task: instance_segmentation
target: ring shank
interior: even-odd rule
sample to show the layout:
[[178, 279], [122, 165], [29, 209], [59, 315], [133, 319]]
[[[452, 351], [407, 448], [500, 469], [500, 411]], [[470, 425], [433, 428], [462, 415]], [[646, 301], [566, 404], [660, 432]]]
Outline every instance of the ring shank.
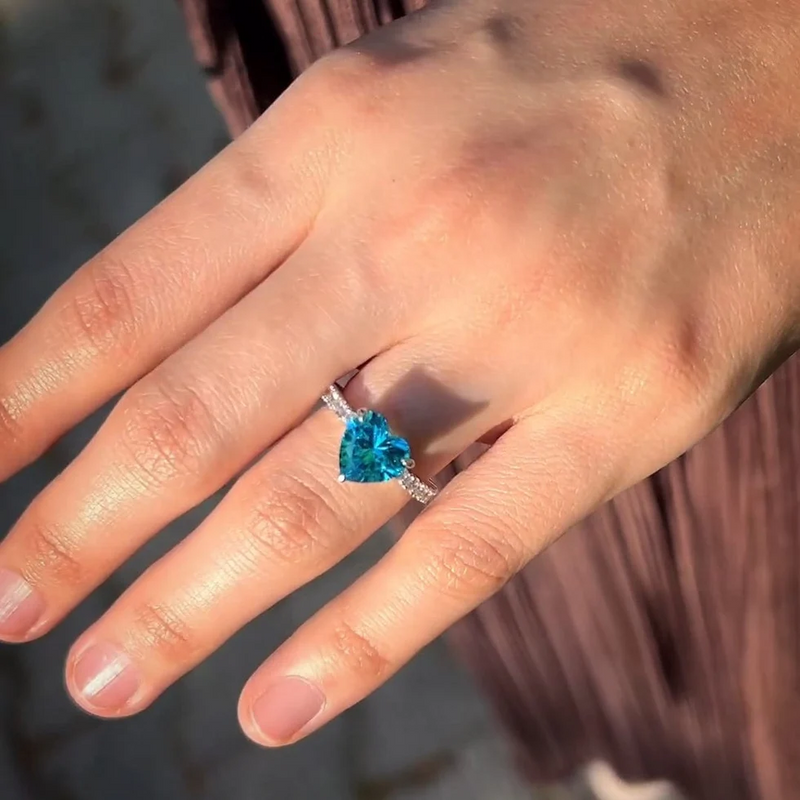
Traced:
[[[438, 488], [433, 483], [425, 481], [406, 468], [397, 479], [400, 484], [413, 499], [425, 506], [432, 501], [438, 493]], [[357, 417], [357, 414], [348, 403], [339, 387], [333, 383], [322, 396], [323, 403], [336, 414], [339, 419], [346, 424]]]

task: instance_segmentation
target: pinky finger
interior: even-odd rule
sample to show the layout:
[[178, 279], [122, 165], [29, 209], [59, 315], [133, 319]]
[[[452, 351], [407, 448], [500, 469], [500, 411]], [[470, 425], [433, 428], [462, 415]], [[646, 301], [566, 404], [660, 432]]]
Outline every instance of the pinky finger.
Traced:
[[243, 729], [254, 741], [271, 746], [291, 743], [312, 732], [376, 689], [421, 649], [501, 587], [522, 566], [566, 528], [616, 491], [620, 475], [594, 450], [600, 440], [597, 427], [566, 422], [563, 406], [558, 414], [542, 413], [516, 425], [466, 472], [455, 479], [380, 563], [310, 620], [267, 661], [244, 688], [238, 712]]

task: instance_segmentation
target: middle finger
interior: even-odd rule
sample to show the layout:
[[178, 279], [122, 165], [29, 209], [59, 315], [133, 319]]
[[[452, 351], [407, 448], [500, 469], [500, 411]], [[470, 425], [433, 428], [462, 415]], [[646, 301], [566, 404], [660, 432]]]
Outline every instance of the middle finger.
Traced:
[[38, 496], [0, 547], [0, 638], [19, 641], [44, 633], [158, 530], [224, 485], [233, 475], [307, 413], [327, 385], [373, 355], [383, 346], [379, 315], [368, 313], [369, 301], [359, 289], [360, 281], [341, 270], [329, 281], [318, 281], [319, 256], [310, 241], [273, 275], [202, 334], [130, 390], [77, 461]]

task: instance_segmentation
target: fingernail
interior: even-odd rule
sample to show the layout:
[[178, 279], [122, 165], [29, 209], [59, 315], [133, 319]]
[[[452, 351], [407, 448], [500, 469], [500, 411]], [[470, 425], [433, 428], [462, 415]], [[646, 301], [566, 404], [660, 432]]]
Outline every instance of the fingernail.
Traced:
[[4, 568], [0, 570], [0, 637], [18, 637], [23, 636], [30, 630], [43, 614], [45, 607], [44, 599], [35, 589], [16, 572]]
[[129, 657], [120, 649], [110, 644], [100, 643], [91, 646], [78, 656], [73, 668], [73, 683], [87, 705], [98, 710], [110, 711], [122, 709], [138, 691], [141, 682], [139, 672]]
[[325, 697], [317, 687], [302, 678], [296, 677], [287, 677], [276, 682], [263, 693], [252, 705], [252, 717], [255, 724], [266, 740], [278, 744], [285, 743], [291, 740], [316, 717], [325, 705]]

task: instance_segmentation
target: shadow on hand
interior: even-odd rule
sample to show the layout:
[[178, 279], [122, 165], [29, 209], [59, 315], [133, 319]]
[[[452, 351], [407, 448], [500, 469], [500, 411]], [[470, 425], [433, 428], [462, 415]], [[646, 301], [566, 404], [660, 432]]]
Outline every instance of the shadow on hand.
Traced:
[[348, 395], [353, 405], [378, 410], [387, 417], [393, 430], [409, 440], [413, 451], [419, 455], [425, 453], [430, 444], [473, 419], [485, 410], [489, 400], [474, 400], [461, 397], [422, 367], [415, 367], [388, 390], [380, 394], [371, 393], [363, 381], [364, 371], [355, 375], [348, 384]]

